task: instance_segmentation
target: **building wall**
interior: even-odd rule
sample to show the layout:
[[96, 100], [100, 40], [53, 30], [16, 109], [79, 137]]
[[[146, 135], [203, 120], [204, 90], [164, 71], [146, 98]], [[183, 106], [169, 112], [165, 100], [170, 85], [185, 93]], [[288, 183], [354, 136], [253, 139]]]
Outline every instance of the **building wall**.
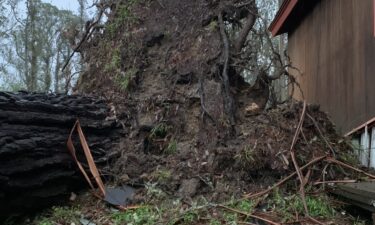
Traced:
[[[295, 30], [289, 33], [288, 49], [293, 65], [299, 69], [302, 75], [294, 71], [293, 73], [299, 82], [306, 100], [311, 103], [320, 103], [322, 110], [327, 111], [341, 132], [346, 132], [363, 123], [375, 116], [375, 48], [374, 25], [374, 11], [373, 0], [322, 0]], [[302, 95], [295, 90], [295, 98], [302, 99]]]

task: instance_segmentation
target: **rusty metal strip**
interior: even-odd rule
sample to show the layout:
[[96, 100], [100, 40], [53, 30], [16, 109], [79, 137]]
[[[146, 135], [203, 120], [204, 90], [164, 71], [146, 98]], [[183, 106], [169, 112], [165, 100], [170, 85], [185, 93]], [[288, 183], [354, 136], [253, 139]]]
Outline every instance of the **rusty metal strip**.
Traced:
[[101, 196], [104, 197], [105, 195], [105, 189], [104, 185], [100, 176], [100, 174], [96, 166], [90, 150], [85, 137], [81, 128], [79, 120], [77, 120], [73, 127], [71, 131], [68, 139], [67, 144], [68, 149], [77, 165], [87, 181], [90, 186], [93, 190], [95, 193], [95, 189], [94, 186], [91, 181], [88, 174], [87, 174], [82, 165], [79, 161], [76, 155], [76, 150], [73, 143], [72, 138], [74, 131], [77, 130], [81, 144], [82, 147], [89, 166], [90, 171], [92, 176], [93, 176], [100, 191]]

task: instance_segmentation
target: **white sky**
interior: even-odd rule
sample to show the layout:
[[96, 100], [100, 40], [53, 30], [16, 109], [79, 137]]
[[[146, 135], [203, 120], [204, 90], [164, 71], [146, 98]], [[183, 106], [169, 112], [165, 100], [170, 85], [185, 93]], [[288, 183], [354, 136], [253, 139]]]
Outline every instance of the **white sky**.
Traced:
[[51, 4], [54, 5], [60, 9], [69, 10], [75, 12], [79, 11], [78, 10], [79, 5], [77, 0], [43, 0], [43, 2], [46, 2]]

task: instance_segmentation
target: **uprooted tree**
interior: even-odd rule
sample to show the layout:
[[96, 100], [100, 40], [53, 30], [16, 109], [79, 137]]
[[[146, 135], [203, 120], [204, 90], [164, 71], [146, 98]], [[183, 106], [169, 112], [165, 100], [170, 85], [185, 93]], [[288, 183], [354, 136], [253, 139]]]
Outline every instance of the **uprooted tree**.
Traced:
[[[265, 108], [276, 102], [271, 82], [283, 76], [287, 77], [292, 91], [294, 86], [294, 78], [288, 74], [288, 69], [295, 69], [273, 46], [258, 12], [256, 1], [162, 0], [149, 1], [136, 0], [132, 1], [98, 1], [99, 12], [96, 18], [88, 24], [84, 37], [75, 50], [80, 52], [87, 66], [86, 71], [81, 75], [76, 91], [100, 94], [113, 101], [117, 118], [125, 124], [125, 137], [121, 140], [123, 144], [122, 155], [112, 168], [112, 174], [117, 174], [116, 182], [139, 183], [156, 182], [155, 173], [161, 170], [173, 170], [173, 181], [165, 185], [169, 192], [184, 197], [191, 197], [210, 188], [221, 194], [220, 181], [229, 186], [235, 186], [253, 176], [261, 178], [262, 174], [271, 174], [274, 178], [290, 169], [291, 156], [286, 153], [294, 134], [293, 126], [297, 126], [296, 119], [301, 110], [299, 104], [294, 108], [263, 114]], [[255, 41], [268, 43], [271, 60], [261, 63], [262, 58], [259, 50], [255, 48]], [[317, 153], [324, 153], [325, 147], [321, 148], [315, 146], [313, 150], [301, 156], [304, 162]], [[322, 129], [327, 132], [334, 133], [332, 126], [325, 117], [321, 121]], [[224, 180], [215, 180], [215, 174], [222, 174], [224, 170], [230, 173]], [[242, 186], [231, 194], [249, 191], [246, 187]], [[201, 182], [214, 184], [206, 188], [200, 189]], [[254, 29], [259, 19], [264, 29]], [[226, 195], [211, 195], [211, 199], [222, 198]], [[99, 22], [105, 15], [108, 19], [104, 25]], [[317, 133], [312, 132], [306, 138], [314, 137]], [[255, 39], [263, 35], [261, 41]]]
[[[199, 128], [186, 127], [188, 133], [199, 134], [202, 144], [206, 145], [207, 136], [212, 144], [221, 142], [236, 135], [236, 124], [246, 116], [262, 112], [273, 95], [271, 82], [283, 76], [289, 76], [287, 69], [290, 64], [285, 65], [279, 54], [272, 48], [273, 55], [268, 67], [259, 66], [259, 53], [253, 47], [250, 35], [259, 16], [255, 0], [249, 1], [218, 1], [214, 0], [182, 1], [165, 0], [145, 1], [98, 1], [99, 14], [97, 19], [91, 23], [86, 32], [85, 38], [77, 48], [88, 65], [78, 84], [78, 90], [99, 93], [112, 97], [121, 93], [129, 99], [140, 103], [149, 101], [149, 104], [169, 104], [171, 109], [178, 106], [178, 110], [170, 110], [170, 114], [179, 114], [184, 113], [185, 121], [175, 121], [181, 126], [188, 121], [202, 120], [194, 123], [204, 125]], [[141, 125], [156, 125], [172, 115], [160, 115], [155, 118], [143, 118], [142, 110], [153, 110], [156, 114], [157, 108], [139, 104], [133, 117]], [[104, 13], [109, 18], [104, 27], [98, 24]], [[272, 44], [268, 38], [263, 40]], [[290, 79], [290, 84], [295, 80]], [[158, 112], [164, 114], [169, 112]]]
[[[268, 75], [269, 69], [257, 67], [257, 54], [253, 50], [249, 36], [258, 17], [258, 11], [255, 1], [160, 0], [156, 1], [133, 0], [131, 1], [99, 1], [96, 5], [99, 10], [97, 18], [86, 23], [86, 33], [82, 34], [83, 39], [78, 43], [73, 44], [74, 51], [80, 53], [87, 66], [85, 73], [81, 76], [77, 89], [82, 92], [96, 93], [109, 97], [116, 105], [113, 113], [122, 123], [127, 133], [124, 141], [130, 149], [153, 155], [185, 146], [195, 146], [200, 150], [210, 150], [235, 139], [242, 132], [237, 125], [242, 123], [246, 116], [257, 114], [265, 108], [270, 96], [271, 81], [283, 75], [288, 75], [281, 60], [278, 61], [279, 75], [273, 77]], [[20, 207], [30, 208], [36, 202], [49, 204], [53, 200], [67, 193], [68, 187], [74, 185], [77, 173], [73, 162], [65, 148], [68, 133], [76, 118], [82, 118], [83, 127], [88, 133], [94, 155], [98, 159], [103, 160], [112, 149], [113, 143], [108, 143], [119, 133], [106, 121], [107, 111], [106, 105], [88, 98], [58, 95], [18, 94], [0, 93], [2, 132], [1, 140], [4, 144], [0, 150], [1, 164], [0, 180], [5, 183], [0, 189], [0, 200], [13, 202], [13, 207], [6, 207], [10, 209]], [[128, 169], [134, 165], [138, 165], [140, 159], [128, 152], [124, 154], [127, 172], [131, 178], [137, 178], [143, 170], [138, 168]], [[104, 25], [99, 22], [105, 15], [109, 19]], [[123, 170], [121, 163], [115, 165], [113, 170]], [[255, 78], [250, 85], [249, 76]]]
[[[77, 84], [76, 91], [82, 93], [93, 93], [104, 96], [113, 103], [112, 113], [122, 126], [124, 134], [116, 148], [122, 155], [107, 171], [117, 183], [142, 184], [157, 182], [166, 192], [183, 197], [192, 197], [197, 194], [214, 193], [208, 196], [208, 200], [217, 201], [248, 192], [257, 180], [262, 184], [265, 175], [269, 175], [271, 181], [293, 169], [288, 151], [302, 108], [300, 104], [262, 113], [266, 107], [276, 102], [271, 82], [283, 76], [287, 77], [292, 91], [295, 82], [286, 69], [295, 69], [272, 47], [272, 42], [266, 35], [262, 40], [270, 45], [270, 61], [260, 63], [261, 57], [253, 42], [256, 36], [265, 35], [254, 27], [260, 18], [255, 0], [246, 1], [212, 0], [137, 0], [101, 1], [95, 3], [99, 10], [97, 17], [87, 23], [83, 39], [74, 46], [74, 51], [80, 53], [86, 67]], [[314, 107], [309, 107], [307, 111], [317, 117], [321, 130], [331, 135], [329, 139], [333, 146], [348, 150], [347, 146], [339, 141], [329, 120]], [[325, 142], [314, 142], [311, 146], [297, 141], [296, 146], [305, 152], [297, 159], [304, 164], [317, 155], [326, 154]], [[310, 121], [300, 126], [308, 130], [304, 133], [306, 140], [312, 140], [320, 134], [314, 129], [314, 122]], [[165, 180], [158, 180], [157, 173], [172, 171]], [[104, 24], [100, 23], [105, 15], [108, 19]], [[9, 175], [18, 176], [16, 170]], [[113, 151], [103, 146], [105, 151]]]

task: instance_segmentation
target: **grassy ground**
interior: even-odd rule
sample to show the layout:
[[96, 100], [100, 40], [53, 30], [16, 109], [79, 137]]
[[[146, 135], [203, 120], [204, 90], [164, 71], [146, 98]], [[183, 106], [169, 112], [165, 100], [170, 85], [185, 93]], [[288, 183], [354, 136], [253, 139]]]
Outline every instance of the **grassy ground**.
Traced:
[[[297, 221], [302, 224], [314, 224], [312, 223], [307, 223], [303, 216], [304, 211], [302, 202], [298, 196], [294, 195], [285, 196], [277, 189], [266, 198], [251, 200], [245, 199], [239, 200], [234, 198], [223, 204], [216, 204], [208, 202], [205, 198], [199, 198], [194, 201], [184, 201], [177, 199], [172, 199], [158, 193], [158, 197], [155, 197], [155, 189], [148, 193], [152, 196], [145, 204], [139, 205], [134, 209], [130, 209], [125, 211], [121, 211], [106, 205], [102, 202], [89, 194], [82, 195], [68, 206], [60, 207], [53, 207], [27, 224], [38, 225], [77, 225], [81, 224], [88, 225], [140, 225], [163, 224], [169, 225], [182, 224], [205, 224], [214, 225], [227, 224], [231, 225], [244, 224], [262, 224], [250, 215], [258, 216], [278, 223], [289, 224]], [[321, 193], [320, 195], [311, 195], [306, 199], [309, 210], [311, 216], [326, 224], [348, 224], [365, 225], [365, 222], [344, 213], [343, 209], [332, 203], [331, 198]]]

